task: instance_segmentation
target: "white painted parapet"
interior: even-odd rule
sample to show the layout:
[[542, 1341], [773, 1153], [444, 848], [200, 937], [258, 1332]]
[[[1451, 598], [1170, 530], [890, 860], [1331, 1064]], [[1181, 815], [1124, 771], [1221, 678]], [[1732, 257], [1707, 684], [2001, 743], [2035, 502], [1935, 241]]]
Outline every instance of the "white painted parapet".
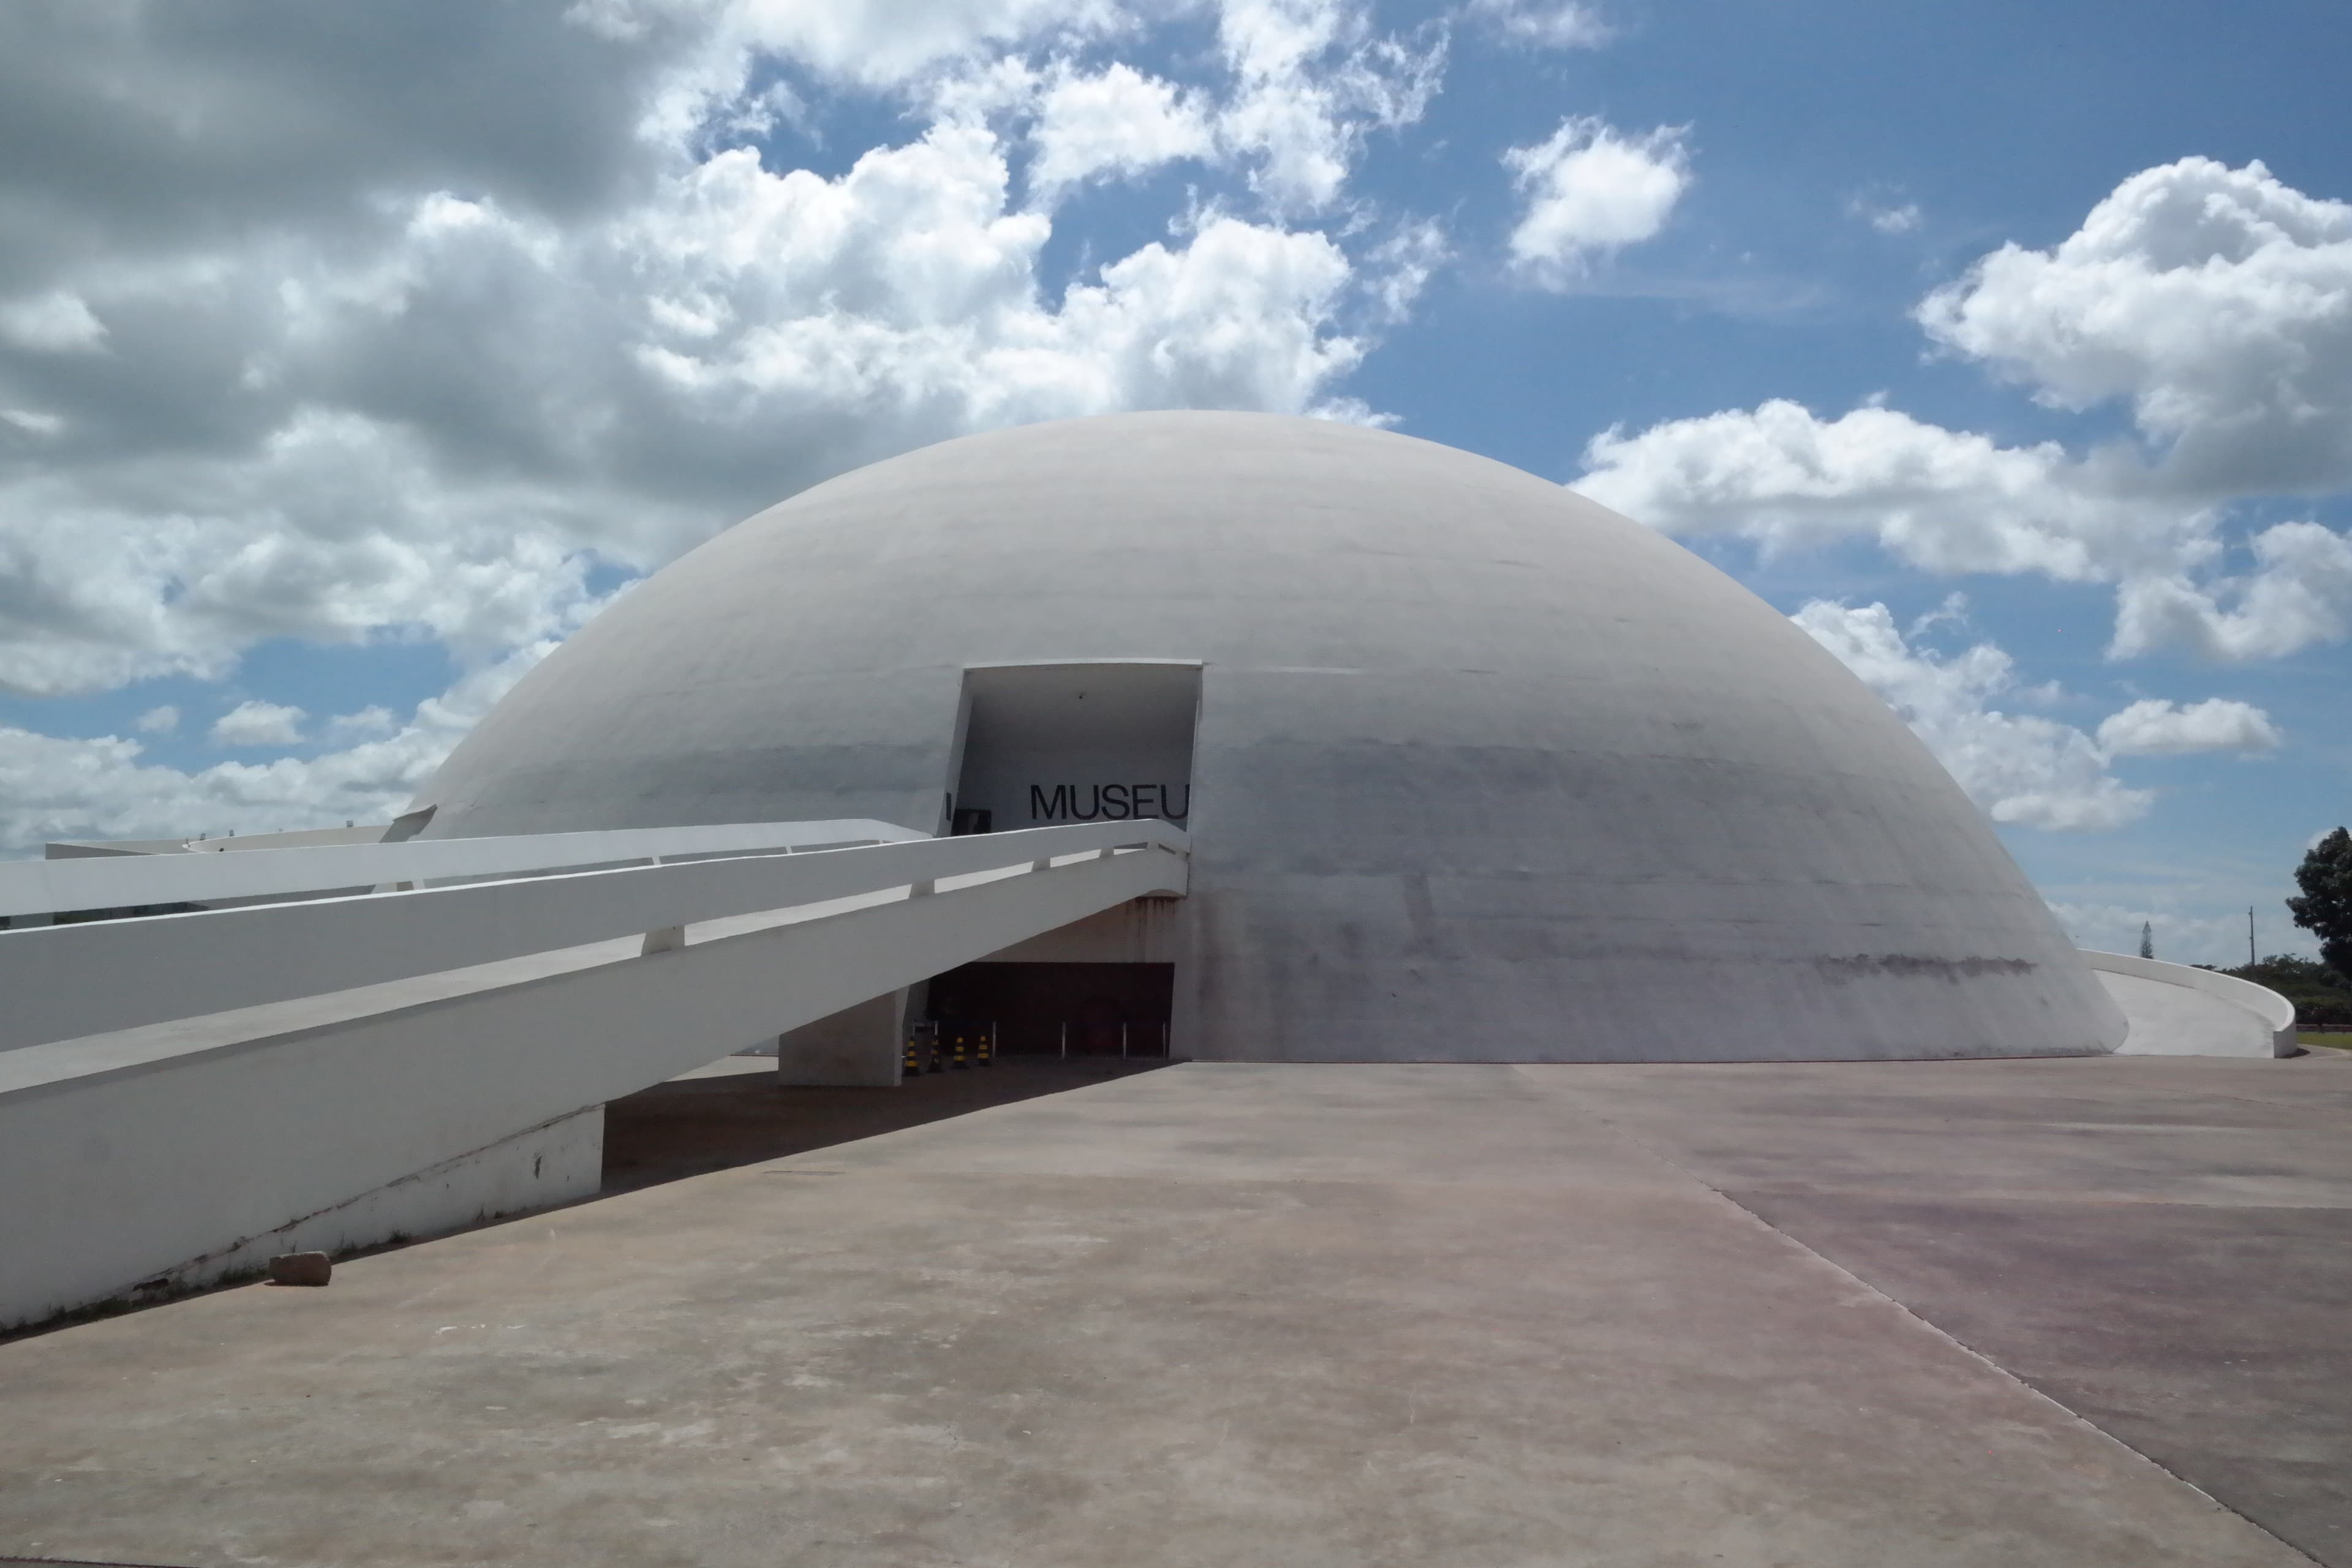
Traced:
[[[602, 873], [611, 883], [572, 878], [293, 906], [327, 921], [335, 908], [407, 908], [413, 923], [523, 889], [557, 895], [515, 917], [533, 921], [514, 957], [28, 1047], [0, 1055], [0, 1324], [22, 1323], [150, 1284], [194, 1285], [324, 1234], [346, 1247], [576, 1194], [594, 1163], [595, 1108], [761, 1037], [771, 1037], [1133, 898], [1186, 890], [1186, 836], [1163, 822], [1123, 822]], [[646, 921], [625, 935], [552, 949], [529, 946], [562, 926], [562, 883], [614, 918]], [[257, 931], [257, 910], [112, 923]], [[95, 925], [0, 935], [0, 948], [104, 930]], [[239, 960], [268, 967], [266, 950]]]
[[[447, 887], [37, 928], [0, 933], [0, 1050], [392, 981], [704, 921], [866, 894], [927, 877], [958, 876], [1144, 837], [1143, 824], [1095, 824], [1075, 837], [1061, 828], [936, 841], [880, 822], [851, 821], [417, 842], [351, 848], [63, 862], [112, 872], [104, 889], [130, 905], [196, 900], [258, 888], [281, 895], [365, 879], [421, 880], [623, 860], [632, 865]], [[870, 847], [842, 850], [845, 838]], [[19, 863], [54, 870], [59, 862]]]
[[291, 896], [344, 888], [546, 873], [567, 868], [650, 864], [661, 860], [926, 839], [928, 836], [877, 820], [855, 819], [814, 822], [776, 822], [262, 849], [231, 855], [115, 855], [0, 862], [0, 916], [37, 915], [79, 910]]
[[2218, 972], [2135, 956], [2084, 950], [2083, 955], [2126, 1013], [2131, 1028], [2116, 1054], [2291, 1057], [2298, 1053], [2294, 1005], [2284, 996], [2259, 984]]

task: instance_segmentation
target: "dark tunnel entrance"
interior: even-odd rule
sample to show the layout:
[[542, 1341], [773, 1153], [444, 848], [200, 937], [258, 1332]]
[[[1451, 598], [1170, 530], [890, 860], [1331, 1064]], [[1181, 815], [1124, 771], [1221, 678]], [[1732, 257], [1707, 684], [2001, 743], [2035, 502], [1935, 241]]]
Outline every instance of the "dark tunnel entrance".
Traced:
[[931, 979], [926, 1016], [943, 1027], [994, 1025], [997, 1055], [1166, 1058], [1172, 1005], [1174, 964], [1166, 963], [1026, 963], [984, 962], [967, 964]]

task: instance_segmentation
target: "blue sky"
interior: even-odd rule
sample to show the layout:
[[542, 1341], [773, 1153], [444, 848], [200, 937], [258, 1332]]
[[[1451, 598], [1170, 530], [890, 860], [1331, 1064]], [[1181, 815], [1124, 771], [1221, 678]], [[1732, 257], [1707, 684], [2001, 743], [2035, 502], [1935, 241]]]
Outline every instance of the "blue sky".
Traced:
[[981, 427], [1127, 407], [1223, 405], [1375, 419], [1570, 483], [1684, 541], [1790, 615], [1897, 706], [1953, 770], [2081, 941], [2126, 946], [2150, 921], [2163, 957], [2231, 960], [2253, 905], [2263, 951], [2309, 949], [2278, 904], [2305, 844], [2352, 815], [2343, 692], [2352, 664], [2352, 130], [2340, 84], [2352, 15], [2321, 3], [2176, 6], [1478, 0], [1441, 7], [1281, 0], [1117, 6], [1105, 0], [630, 0], [387, 6], [211, 4], [20, 6], [0, 13], [0, 855], [48, 839], [288, 827], [383, 816], [513, 679], [626, 584], [740, 517], [846, 467]]

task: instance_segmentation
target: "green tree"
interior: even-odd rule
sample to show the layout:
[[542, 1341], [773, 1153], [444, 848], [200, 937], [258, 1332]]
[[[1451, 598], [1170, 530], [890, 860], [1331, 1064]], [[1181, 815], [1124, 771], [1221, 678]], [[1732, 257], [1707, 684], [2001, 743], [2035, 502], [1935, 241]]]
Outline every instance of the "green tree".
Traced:
[[2152, 921], [2144, 921], [2138, 947], [2138, 955], [2144, 959], [2153, 959], [2155, 955], [2152, 936]]
[[2296, 925], [2318, 936], [2322, 961], [2340, 974], [2352, 978], [2352, 833], [2341, 826], [2322, 837], [2306, 854], [2295, 875], [2304, 896], [2285, 900]]
[[2295, 1006], [2299, 1023], [2305, 1026], [2352, 1025], [2352, 980], [2317, 961], [2294, 955], [2273, 954], [2254, 963], [2224, 969], [2220, 972], [2259, 984], [2284, 995]]

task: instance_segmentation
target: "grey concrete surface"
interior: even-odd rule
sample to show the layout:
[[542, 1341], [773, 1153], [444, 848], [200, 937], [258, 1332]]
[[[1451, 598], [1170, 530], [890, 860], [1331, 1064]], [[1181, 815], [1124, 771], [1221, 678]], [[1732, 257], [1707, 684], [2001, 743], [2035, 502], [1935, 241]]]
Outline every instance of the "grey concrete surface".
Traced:
[[[1866, 1280], [1943, 1234], [1916, 1210], [1956, 1187], [2059, 1205], [2316, 1213], [2344, 1206], [2343, 1158], [2319, 1147], [2352, 1093], [2352, 1063], [2101, 1058], [2089, 1061], [1721, 1068], [1181, 1066], [688, 1180], [340, 1265], [327, 1290], [244, 1288], [0, 1347], [0, 1552], [166, 1563], [1058, 1564], [1636, 1564], [1899, 1568], [1914, 1564], [2295, 1565], [2304, 1555], [2004, 1372]], [[1801, 1214], [1778, 1230], [1744, 1206], [1875, 1193], [1915, 1210], [1891, 1243]], [[2251, 1332], [2276, 1248], [2231, 1293], [2187, 1292], [2187, 1329]], [[1967, 1236], [1950, 1244], [1978, 1310], [2029, 1345], [2052, 1313], [1965, 1264]], [[2274, 1412], [2322, 1461], [2347, 1457], [2290, 1403]], [[2163, 1385], [2120, 1378], [2106, 1390], [2116, 1408], [2162, 1398]], [[664, 1087], [672, 1096], [730, 1092], [709, 1080]]]
[[895, 1088], [899, 1083], [909, 1020], [908, 987], [899, 987], [782, 1035], [776, 1043], [779, 1082], [789, 1087], [841, 1086]]
[[2097, 978], [2126, 1016], [2130, 1029], [2118, 1053], [2136, 1055], [2273, 1057], [2279, 1055], [2276, 1028], [2266, 1018], [2221, 997], [2144, 976], [2101, 971]]
[[[950, 795], [978, 788], [999, 829], [1034, 826], [1058, 790], [1083, 801], [1181, 798], [1195, 838], [1192, 896], [1169, 912], [1143, 957], [1175, 963], [1174, 1051], [1195, 1059], [1534, 1061], [1941, 1058], [2105, 1053], [2124, 1038], [2125, 1020], [1979, 812], [1888, 705], [1783, 615], [1683, 546], [1537, 476], [1434, 443], [1327, 420], [1182, 410], [1048, 422], [950, 441], [842, 475], [731, 528], [631, 589], [530, 672], [461, 741], [411, 807], [435, 809], [424, 838], [857, 815], [940, 832]], [[1198, 713], [1188, 749], [1164, 730], [1164, 696], [1102, 689], [1063, 736], [1027, 723], [1005, 751], [967, 734], [1023, 669], [1198, 664]]]
[[776, 1074], [775, 1058], [772, 1056], [762, 1057], [747, 1054], [734, 1054], [677, 1076], [667, 1081], [677, 1082], [763, 1074], [772, 1080]]
[[796, 1088], [790, 1093], [773, 1092], [777, 1079], [772, 1058], [756, 1079], [704, 1068], [612, 1102], [607, 1110], [603, 1190], [607, 1194], [790, 1156], [1079, 1087], [1168, 1065], [1156, 1059], [1081, 1058], [1066, 1061], [1022, 1056], [1005, 1058], [988, 1068], [912, 1076], [890, 1092], [855, 1088]]
[[1894, 1074], [1816, 1068], [1626, 1075], [1600, 1068], [1573, 1079], [1580, 1103], [1770, 1223], [2323, 1563], [2352, 1565], [2352, 1342], [2343, 1328], [2352, 1269], [2352, 1060], [2331, 1052], [2276, 1062], [2165, 1058], [1927, 1065]]

